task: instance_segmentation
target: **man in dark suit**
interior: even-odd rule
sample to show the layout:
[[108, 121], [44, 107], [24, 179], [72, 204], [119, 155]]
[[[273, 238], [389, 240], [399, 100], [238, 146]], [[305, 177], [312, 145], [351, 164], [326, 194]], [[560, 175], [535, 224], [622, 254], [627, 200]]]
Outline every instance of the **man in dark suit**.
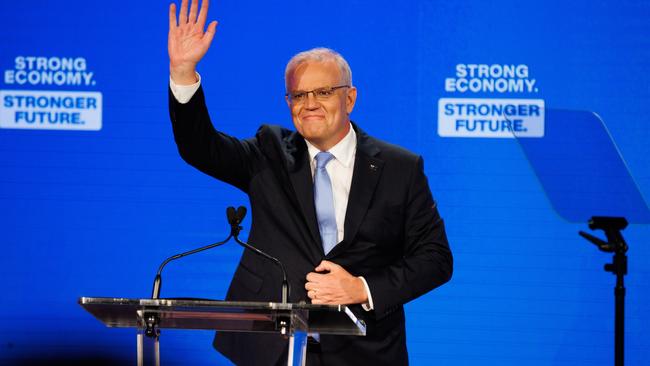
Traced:
[[[253, 219], [248, 242], [282, 261], [287, 268], [291, 302], [310, 301], [315, 304], [346, 304], [367, 324], [366, 337], [338, 336], [321, 336], [319, 344], [308, 349], [308, 363], [330, 365], [400, 365], [408, 363], [403, 304], [448, 281], [452, 272], [452, 260], [443, 225], [424, 174], [422, 158], [403, 149], [370, 137], [349, 120], [357, 96], [348, 63], [336, 52], [322, 48], [306, 51], [293, 57], [286, 68], [287, 101], [297, 133], [275, 126], [262, 126], [252, 139], [239, 140], [215, 130], [210, 120], [196, 67], [210, 45], [216, 29], [216, 22], [212, 22], [204, 33], [208, 3], [204, 0], [199, 12], [197, 1], [189, 5], [183, 0], [177, 21], [175, 4], [170, 7], [169, 53], [170, 57], [170, 113], [176, 142], [182, 158], [201, 171], [237, 187], [249, 195]], [[281, 273], [275, 264], [248, 252], [244, 252], [227, 294], [227, 300], [258, 301], [280, 301]], [[287, 341], [274, 334], [217, 333], [214, 346], [238, 365], [271, 365], [286, 362]]]

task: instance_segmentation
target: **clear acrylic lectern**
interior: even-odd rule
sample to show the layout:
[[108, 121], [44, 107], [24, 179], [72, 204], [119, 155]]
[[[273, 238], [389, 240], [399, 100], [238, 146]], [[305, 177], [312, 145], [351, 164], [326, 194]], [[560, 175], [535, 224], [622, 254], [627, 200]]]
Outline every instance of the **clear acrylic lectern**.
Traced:
[[137, 366], [160, 365], [159, 329], [165, 328], [274, 333], [289, 338], [289, 350], [288, 365], [304, 365], [307, 340], [309, 334], [365, 335], [366, 331], [365, 324], [360, 320], [345, 306], [263, 302], [238, 302], [184, 299], [137, 299], [80, 297], [78, 303], [108, 327], [125, 327], [137, 329]]

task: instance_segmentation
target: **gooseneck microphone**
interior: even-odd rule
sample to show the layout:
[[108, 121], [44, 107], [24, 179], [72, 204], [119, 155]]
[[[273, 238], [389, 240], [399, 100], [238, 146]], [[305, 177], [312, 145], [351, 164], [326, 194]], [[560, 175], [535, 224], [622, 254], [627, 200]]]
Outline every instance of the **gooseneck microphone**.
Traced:
[[[225, 240], [215, 243], [182, 253], [174, 255], [164, 260], [161, 264], [158, 270], [154, 280], [151, 299], [159, 299], [161, 288], [161, 283], [162, 279], [161, 274], [164, 267], [170, 262], [177, 259], [206, 250], [222, 245], [229, 241], [233, 236], [232, 231]], [[228, 207], [227, 212], [227, 217], [230, 222], [230, 209], [235, 210], [231, 207]]]
[[238, 244], [251, 251], [275, 263], [280, 267], [283, 276], [282, 287], [282, 303], [285, 304], [288, 302], [289, 288], [286, 272], [284, 267], [280, 260], [256, 248], [245, 242], [241, 241], [238, 237], [239, 233], [242, 229], [239, 225], [243, 220], [246, 214], [246, 207], [240, 206], [235, 213], [234, 207], [229, 207], [228, 210], [232, 209], [232, 213], [227, 211], [228, 219], [231, 225], [231, 235]]
[[231, 231], [229, 235], [225, 240], [172, 256], [164, 260], [160, 266], [154, 280], [151, 299], [160, 299], [161, 284], [162, 280], [161, 274], [164, 267], [170, 262], [177, 259], [222, 245], [234, 237], [236, 242], [245, 248], [277, 264], [281, 269], [283, 275], [282, 290], [282, 303], [287, 303], [289, 293], [289, 289], [286, 272], [284, 266], [277, 258], [273, 257], [249, 244], [242, 241], [238, 238], [239, 232], [243, 229], [240, 225], [246, 214], [246, 207], [240, 206], [236, 211], [233, 206], [226, 209], [226, 213], [228, 221], [231, 226]]

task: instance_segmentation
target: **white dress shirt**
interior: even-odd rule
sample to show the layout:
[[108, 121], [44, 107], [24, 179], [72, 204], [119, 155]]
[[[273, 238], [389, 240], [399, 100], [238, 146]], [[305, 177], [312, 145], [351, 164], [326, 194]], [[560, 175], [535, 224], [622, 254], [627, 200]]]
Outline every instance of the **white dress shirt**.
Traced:
[[[326, 169], [331, 181], [333, 194], [335, 217], [337, 228], [337, 239], [339, 243], [344, 239], [344, 225], [356, 154], [357, 138], [354, 130], [351, 125], [349, 131], [344, 138], [328, 151], [335, 157], [327, 164]], [[177, 85], [170, 76], [170, 88], [174, 96], [179, 103], [183, 104], [187, 103], [200, 87], [201, 77], [197, 72], [196, 74], [198, 81], [190, 85]], [[309, 142], [305, 140], [307, 146], [310, 159], [311, 173], [313, 178], [316, 166], [315, 155], [321, 151]], [[364, 278], [360, 276], [365, 288], [368, 299], [368, 303], [362, 304], [363, 310], [369, 311], [374, 308], [369, 286]]]
[[[344, 224], [354, 165], [354, 161], [356, 154], [356, 148], [357, 142], [355, 130], [350, 126], [349, 131], [343, 139], [327, 151], [335, 157], [326, 166], [326, 170], [330, 178], [332, 186], [334, 205], [335, 218], [337, 227], [337, 243], [340, 243], [344, 238]], [[306, 140], [310, 162], [312, 178], [314, 177], [316, 166], [315, 156], [321, 151], [307, 140]]]

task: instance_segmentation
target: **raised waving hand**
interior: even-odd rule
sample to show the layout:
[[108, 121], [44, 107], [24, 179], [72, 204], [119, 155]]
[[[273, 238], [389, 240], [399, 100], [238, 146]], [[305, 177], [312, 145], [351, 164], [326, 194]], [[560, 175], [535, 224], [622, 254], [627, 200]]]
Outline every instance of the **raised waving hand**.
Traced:
[[172, 3], [169, 8], [169, 20], [168, 51], [170, 59], [170, 74], [175, 83], [183, 85], [193, 84], [197, 81], [195, 76], [196, 66], [203, 57], [209, 48], [216, 31], [217, 21], [212, 21], [205, 30], [205, 27], [209, 4], [209, 0], [203, 0], [199, 11], [198, 6], [199, 0], [190, 0], [189, 12], [188, 9], [188, 0], [182, 0], [178, 20], [176, 14], [176, 4]]

